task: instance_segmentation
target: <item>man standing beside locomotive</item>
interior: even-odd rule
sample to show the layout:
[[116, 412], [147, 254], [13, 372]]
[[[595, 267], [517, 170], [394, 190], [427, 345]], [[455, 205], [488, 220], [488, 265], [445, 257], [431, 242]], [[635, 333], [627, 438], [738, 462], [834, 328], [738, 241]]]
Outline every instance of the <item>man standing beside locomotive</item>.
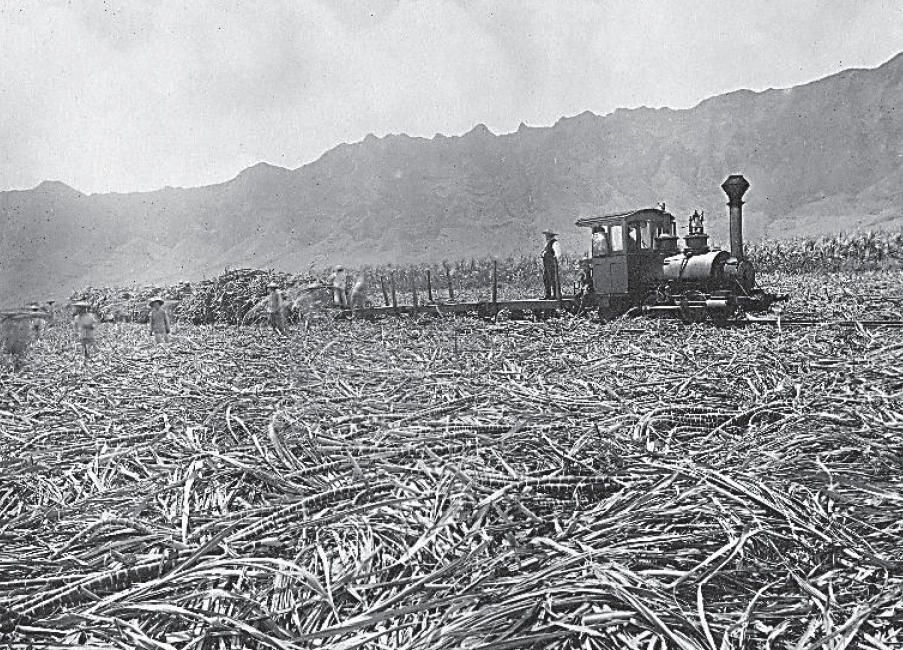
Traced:
[[544, 295], [546, 300], [554, 299], [561, 300], [561, 293], [559, 272], [560, 246], [557, 239], [557, 234], [550, 230], [547, 230], [542, 232], [546, 238], [545, 245], [541, 253], [543, 266]]

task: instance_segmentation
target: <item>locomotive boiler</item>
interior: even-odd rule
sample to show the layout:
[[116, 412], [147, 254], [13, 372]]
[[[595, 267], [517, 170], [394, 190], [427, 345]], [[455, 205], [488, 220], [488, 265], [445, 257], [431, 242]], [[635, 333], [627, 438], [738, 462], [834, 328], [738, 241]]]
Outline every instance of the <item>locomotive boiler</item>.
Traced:
[[770, 294], [757, 287], [754, 266], [745, 256], [743, 241], [742, 197], [750, 185], [742, 175], [731, 175], [721, 186], [729, 200], [730, 251], [710, 249], [704, 227], [704, 215], [697, 211], [690, 216], [688, 230], [681, 250], [674, 216], [663, 206], [579, 219], [576, 224], [591, 230], [591, 255], [589, 259], [589, 281], [584, 305], [598, 309], [600, 316], [608, 318], [626, 313], [673, 314], [688, 322], [704, 320], [726, 321], [744, 314], [767, 311], [773, 303], [787, 297]]

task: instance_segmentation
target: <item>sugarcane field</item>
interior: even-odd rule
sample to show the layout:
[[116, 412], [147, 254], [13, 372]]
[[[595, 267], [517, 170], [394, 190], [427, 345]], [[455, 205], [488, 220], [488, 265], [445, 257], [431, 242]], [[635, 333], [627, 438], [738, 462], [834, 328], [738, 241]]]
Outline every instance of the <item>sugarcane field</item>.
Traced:
[[[176, 317], [170, 344], [155, 346], [144, 323], [109, 320], [98, 325], [96, 350], [86, 362], [75, 348], [71, 320], [57, 315], [30, 344], [21, 369], [4, 369], [0, 407], [3, 491], [0, 495], [0, 629], [6, 647], [163, 648], [535, 648], [898, 647], [903, 640], [903, 328], [856, 323], [902, 319], [903, 276], [897, 269], [838, 273], [766, 274], [766, 284], [795, 292], [779, 323], [732, 327], [648, 317], [601, 320], [572, 314], [540, 319], [454, 317], [340, 318], [323, 308], [319, 317], [291, 320], [285, 335], [226, 310], [223, 318], [199, 325]], [[260, 287], [272, 274], [234, 271], [224, 283], [257, 279]], [[826, 322], [794, 327], [795, 314]]]
[[849, 2], [549, 0], [53, 1], [0, 1], [0, 534], [0, 650], [903, 650], [903, 2]]

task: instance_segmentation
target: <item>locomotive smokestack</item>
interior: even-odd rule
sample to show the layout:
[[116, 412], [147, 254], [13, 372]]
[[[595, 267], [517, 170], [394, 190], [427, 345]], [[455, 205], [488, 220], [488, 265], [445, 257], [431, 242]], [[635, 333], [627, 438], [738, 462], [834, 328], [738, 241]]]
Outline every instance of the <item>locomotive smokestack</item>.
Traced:
[[750, 186], [747, 180], [740, 174], [729, 176], [721, 186], [724, 192], [728, 195], [730, 239], [730, 248], [732, 256], [742, 261], [745, 257], [744, 251], [742, 209], [743, 202], [742, 197]]

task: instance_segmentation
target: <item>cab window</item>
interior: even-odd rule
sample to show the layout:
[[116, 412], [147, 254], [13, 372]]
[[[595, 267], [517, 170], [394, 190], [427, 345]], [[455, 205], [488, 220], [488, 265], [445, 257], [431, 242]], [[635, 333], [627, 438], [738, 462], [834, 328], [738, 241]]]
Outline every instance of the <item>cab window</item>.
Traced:
[[628, 231], [628, 247], [632, 250], [648, 250], [652, 248], [652, 224], [648, 222], [637, 222], [630, 225]]
[[607, 229], [604, 227], [598, 227], [593, 229], [592, 236], [592, 255], [595, 257], [606, 256], [610, 253]]
[[643, 224], [642, 235], [642, 247], [650, 251], [653, 247], [654, 232], [655, 225], [651, 222], [647, 222]]
[[609, 239], [612, 252], [620, 252], [624, 250], [623, 235], [623, 229], [622, 225], [618, 224], [609, 226]]
[[627, 246], [629, 251], [634, 251], [639, 250], [641, 238], [640, 224], [629, 224], [627, 232]]

